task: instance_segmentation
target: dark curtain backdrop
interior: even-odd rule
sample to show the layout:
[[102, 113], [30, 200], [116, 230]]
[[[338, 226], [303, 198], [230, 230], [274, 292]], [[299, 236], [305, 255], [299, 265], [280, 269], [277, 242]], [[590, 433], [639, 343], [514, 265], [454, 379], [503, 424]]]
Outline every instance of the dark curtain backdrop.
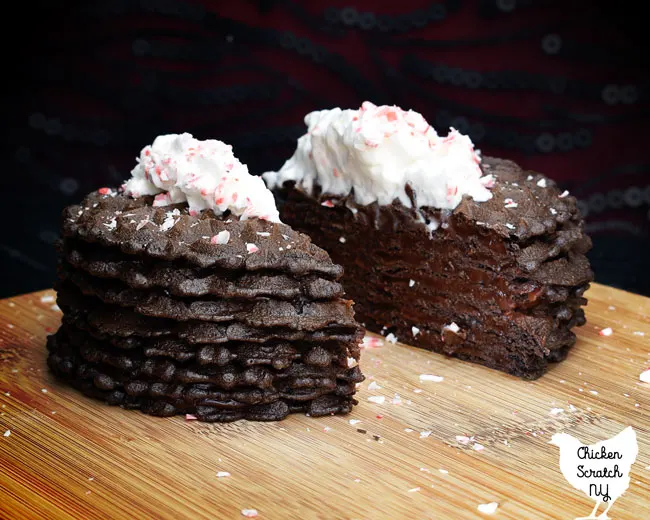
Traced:
[[644, 4], [626, 1], [473, 0], [257, 1], [106, 0], [95, 2], [21, 2], [4, 13], [3, 50], [8, 73], [5, 78], [3, 178], [4, 230], [0, 239], [1, 297], [51, 286], [56, 260], [52, 245], [57, 236], [61, 209], [97, 187], [119, 185], [130, 173], [136, 154], [158, 134], [189, 131], [199, 138], [217, 138], [232, 144], [238, 157], [255, 173], [277, 168], [292, 154], [297, 137], [304, 132], [302, 117], [311, 110], [336, 106], [358, 107], [364, 99], [418, 110], [443, 134], [450, 125], [469, 135], [484, 154], [506, 157], [553, 177], [578, 197], [595, 245], [591, 257], [598, 281], [650, 295], [649, 85]]

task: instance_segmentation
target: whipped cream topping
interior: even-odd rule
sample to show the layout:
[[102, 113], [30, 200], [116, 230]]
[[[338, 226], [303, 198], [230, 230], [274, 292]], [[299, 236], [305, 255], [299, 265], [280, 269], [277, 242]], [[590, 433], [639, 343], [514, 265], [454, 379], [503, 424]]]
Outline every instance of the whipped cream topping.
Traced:
[[454, 209], [465, 194], [482, 203], [492, 197], [490, 189], [495, 181], [491, 175], [483, 176], [480, 166], [480, 157], [469, 137], [451, 128], [447, 137], [440, 137], [421, 114], [411, 110], [406, 111], [394, 106], [378, 106], [365, 101], [359, 110], [343, 110], [339, 108], [312, 112], [305, 117], [308, 132], [299, 138], [296, 151], [278, 172], [266, 172], [263, 177], [271, 189], [293, 180], [298, 188], [312, 195], [315, 186], [320, 186], [322, 193], [340, 196], [348, 195], [353, 189], [355, 201], [362, 206], [376, 202], [381, 205], [390, 204], [396, 199], [409, 208], [413, 206], [406, 190], [407, 185], [411, 187], [417, 208], [426, 206], [442, 209]]
[[125, 183], [124, 188], [127, 194], [136, 197], [147, 195], [156, 195], [153, 206], [163, 206], [187, 201], [192, 216], [205, 209], [212, 209], [218, 216], [228, 210], [243, 220], [254, 217], [279, 223], [279, 215], [273, 196], [260, 177], [250, 175], [247, 167], [234, 156], [231, 146], [217, 140], [198, 140], [188, 133], [157, 136], [152, 145], [143, 148], [131, 173], [132, 177]]

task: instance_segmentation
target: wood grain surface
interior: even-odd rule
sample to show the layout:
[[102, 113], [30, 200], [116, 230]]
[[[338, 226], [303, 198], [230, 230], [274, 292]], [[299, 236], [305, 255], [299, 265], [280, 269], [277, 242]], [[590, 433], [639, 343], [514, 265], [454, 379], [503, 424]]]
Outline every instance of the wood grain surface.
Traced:
[[[650, 364], [650, 299], [595, 284], [589, 292], [588, 323], [578, 331], [579, 341], [566, 360], [536, 382], [526, 382], [498, 372], [403, 345], [386, 343], [363, 351], [361, 366], [368, 379], [359, 388], [360, 403], [350, 415], [315, 419], [298, 414], [278, 423], [205, 424], [180, 418], [160, 419], [98, 403], [57, 382], [48, 372], [45, 362], [45, 336], [57, 329], [60, 315], [51, 290], [0, 301], [0, 518], [11, 520], [27, 518], [124, 519], [243, 519], [242, 510], [255, 509], [260, 519], [477, 519], [568, 519], [588, 515], [595, 503], [567, 483], [558, 469], [558, 448], [548, 443], [553, 432], [566, 431], [588, 444], [607, 438], [631, 424], [637, 432], [640, 453], [632, 469], [630, 489], [614, 504], [609, 517], [617, 520], [650, 518], [650, 386], [638, 378]], [[477, 505], [497, 501], [499, 509], [491, 516], [480, 513]], [[421, 381], [420, 374], [442, 376], [442, 381]], [[614, 329], [609, 338], [597, 334], [604, 326]], [[372, 396], [385, 396], [382, 405], [368, 400]], [[475, 438], [466, 444], [457, 441], [457, 435]]]

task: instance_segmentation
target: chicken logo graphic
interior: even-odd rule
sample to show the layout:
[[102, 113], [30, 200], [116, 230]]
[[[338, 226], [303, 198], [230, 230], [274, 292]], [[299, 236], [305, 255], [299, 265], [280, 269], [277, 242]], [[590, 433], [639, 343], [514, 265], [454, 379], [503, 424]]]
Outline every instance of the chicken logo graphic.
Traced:
[[[571, 435], [564, 433], [553, 434], [550, 444], [560, 447], [560, 469], [566, 480], [575, 488], [582, 491], [596, 502], [594, 509], [589, 516], [579, 518], [575, 520], [605, 520], [609, 518], [607, 514], [616, 500], [626, 491], [630, 483], [629, 471], [638, 454], [638, 446], [635, 432], [631, 427], [627, 427], [617, 435], [607, 440], [590, 445], [585, 445]], [[595, 516], [601, 503], [605, 503], [607, 507], [599, 516]]]

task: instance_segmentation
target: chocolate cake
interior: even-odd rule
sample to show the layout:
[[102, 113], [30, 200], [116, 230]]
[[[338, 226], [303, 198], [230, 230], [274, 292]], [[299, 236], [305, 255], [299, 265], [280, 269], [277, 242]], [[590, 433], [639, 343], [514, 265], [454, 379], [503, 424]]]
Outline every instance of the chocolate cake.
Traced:
[[185, 414], [203, 421], [278, 420], [298, 411], [314, 416], [349, 412], [355, 403], [356, 384], [364, 380], [357, 363], [362, 332], [339, 281], [343, 270], [306, 236], [279, 222], [272, 196], [260, 178], [253, 178], [225, 144], [215, 141], [198, 141], [188, 135], [163, 136], [144, 149], [131, 179], [120, 191], [103, 188], [88, 195], [81, 204], [64, 209], [57, 284], [57, 302], [64, 313], [60, 329], [48, 339], [48, 364], [55, 374], [83, 392], [112, 404], [159, 416]]
[[357, 317], [369, 330], [384, 334], [388, 338], [457, 357], [531, 380], [543, 375], [549, 363], [563, 360], [576, 340], [571, 328], [584, 324], [585, 293], [593, 276], [585, 253], [592, 247], [573, 197], [559, 190], [551, 178], [523, 169], [509, 160], [481, 158], [468, 138], [451, 129], [447, 137], [439, 137], [419, 114], [394, 107], [378, 107], [366, 102], [359, 110], [335, 110], [315, 112], [305, 117], [309, 132], [299, 139], [297, 150], [280, 171], [263, 174], [267, 183], [285, 201], [281, 208], [282, 221], [307, 234], [345, 268], [343, 284], [348, 295], [354, 299]]

